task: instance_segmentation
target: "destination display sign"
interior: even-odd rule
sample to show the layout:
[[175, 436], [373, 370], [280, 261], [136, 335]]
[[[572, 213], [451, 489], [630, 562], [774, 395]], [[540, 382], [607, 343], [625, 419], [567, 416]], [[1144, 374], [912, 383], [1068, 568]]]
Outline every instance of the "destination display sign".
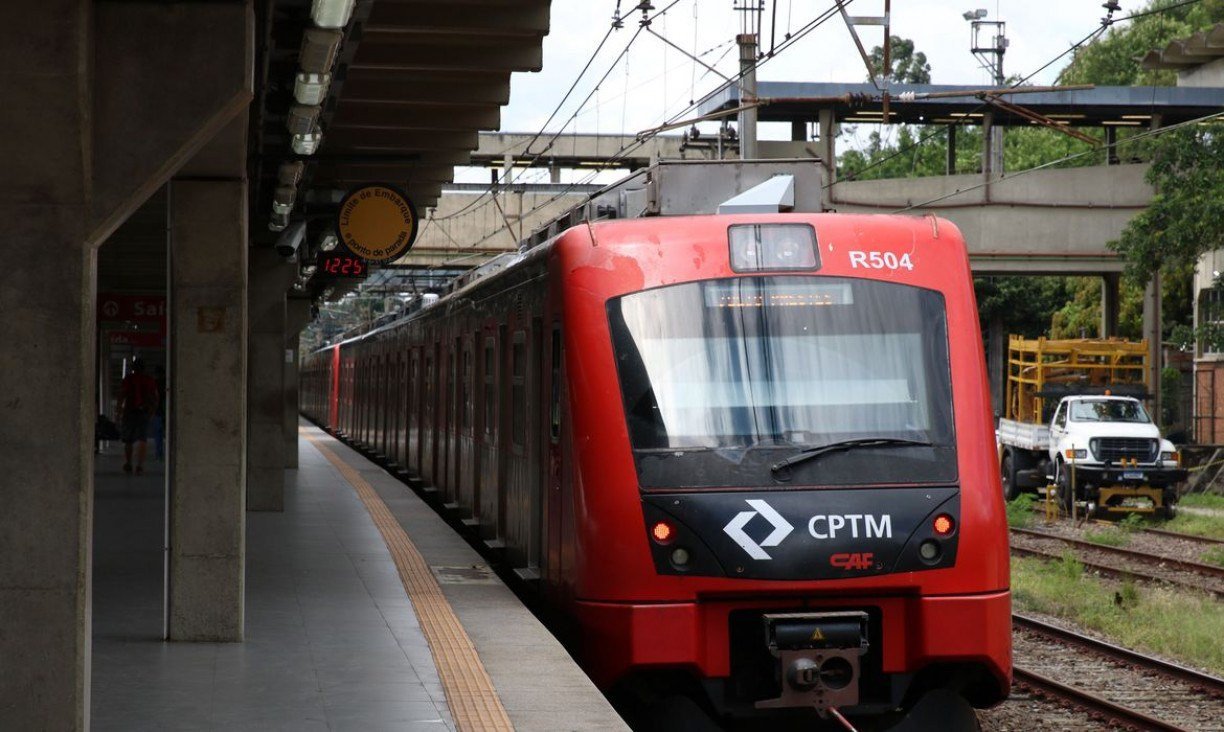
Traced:
[[380, 183], [362, 186], [349, 192], [341, 202], [336, 223], [337, 232], [343, 245], [356, 256], [369, 262], [386, 262], [401, 257], [410, 250], [416, 235], [418, 218], [413, 204], [405, 194], [392, 185]]

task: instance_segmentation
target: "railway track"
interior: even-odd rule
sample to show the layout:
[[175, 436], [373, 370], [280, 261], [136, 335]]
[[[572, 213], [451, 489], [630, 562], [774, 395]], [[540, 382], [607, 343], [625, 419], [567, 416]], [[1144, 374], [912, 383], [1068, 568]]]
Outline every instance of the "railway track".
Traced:
[[1098, 544], [1045, 532], [1024, 529], [1012, 528], [1011, 552], [1023, 556], [1032, 556], [1050, 559], [1062, 559], [1063, 553], [1057, 549], [1068, 547], [1074, 549], [1076, 558], [1086, 567], [1106, 576], [1122, 579], [1130, 577], [1141, 581], [1174, 585], [1224, 598], [1224, 567], [1220, 567]]
[[[1026, 616], [1013, 614], [1017, 658], [1024, 662], [1014, 668], [1016, 683], [1027, 688], [1036, 695], [1057, 699], [1088, 711], [1089, 715], [1140, 730], [1216, 729], [1224, 709], [1224, 679], [1146, 655]], [[1032, 669], [1039, 664], [1042, 674]]]
[[1152, 528], [1143, 528], [1141, 533], [1157, 536], [1208, 545], [1224, 545], [1224, 539], [1219, 539], [1197, 535]]

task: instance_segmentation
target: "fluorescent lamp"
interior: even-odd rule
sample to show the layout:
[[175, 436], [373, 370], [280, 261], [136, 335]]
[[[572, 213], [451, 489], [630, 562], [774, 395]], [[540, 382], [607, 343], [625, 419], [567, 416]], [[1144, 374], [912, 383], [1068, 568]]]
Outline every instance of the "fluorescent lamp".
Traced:
[[1139, 126], [1143, 123], [1136, 121], [1102, 121], [1101, 124], [1107, 126]]
[[299, 63], [302, 71], [309, 74], [328, 74], [335, 62], [338, 48], [341, 41], [341, 35], [340, 31], [311, 28], [304, 31], [302, 44], [299, 55]]
[[1148, 120], [1152, 119], [1152, 115], [1122, 115], [1120, 119], [1127, 120]]
[[321, 141], [322, 136], [320, 132], [312, 132], [310, 133], [293, 135], [291, 145], [294, 152], [303, 155], [312, 155], [316, 152]]
[[316, 74], [300, 72], [295, 76], [294, 97], [301, 105], [320, 105], [326, 97], [330, 81], [330, 74]]
[[347, 25], [354, 7], [354, 0], [313, 0], [311, 12], [311, 16], [317, 26], [331, 29], [342, 28]]

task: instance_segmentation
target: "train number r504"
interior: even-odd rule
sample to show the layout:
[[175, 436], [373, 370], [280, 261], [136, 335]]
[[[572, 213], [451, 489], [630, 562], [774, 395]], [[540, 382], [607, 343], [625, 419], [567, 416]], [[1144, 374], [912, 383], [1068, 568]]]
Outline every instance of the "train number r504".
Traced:
[[894, 271], [900, 269], [912, 271], [914, 267], [909, 253], [898, 254], [891, 252], [851, 250], [849, 254], [849, 259], [852, 269], [862, 268], [867, 269]]

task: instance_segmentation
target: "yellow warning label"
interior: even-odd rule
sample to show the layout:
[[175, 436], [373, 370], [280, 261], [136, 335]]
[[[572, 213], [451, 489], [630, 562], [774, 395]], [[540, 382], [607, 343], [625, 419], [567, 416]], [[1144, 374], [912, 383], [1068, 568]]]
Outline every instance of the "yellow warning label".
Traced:
[[814, 641], [824, 641], [825, 637], [819, 627], [818, 627], [813, 630], [809, 640]]
[[393, 187], [385, 184], [374, 184], [361, 187], [350, 191], [341, 203], [337, 219], [337, 231], [343, 243], [354, 254], [371, 262], [385, 262], [398, 258], [408, 251], [416, 235], [417, 219], [413, 204], [405, 195]]

